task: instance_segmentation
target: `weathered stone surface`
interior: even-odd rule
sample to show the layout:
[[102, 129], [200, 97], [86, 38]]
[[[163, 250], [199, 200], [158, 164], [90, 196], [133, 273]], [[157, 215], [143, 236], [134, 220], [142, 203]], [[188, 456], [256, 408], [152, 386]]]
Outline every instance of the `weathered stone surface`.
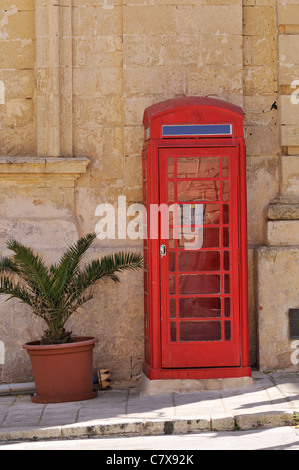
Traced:
[[[95, 216], [95, 208], [102, 203], [116, 204], [118, 196], [125, 195], [128, 203], [142, 202], [141, 152], [143, 137], [142, 117], [145, 107], [165, 99], [185, 95], [206, 95], [226, 100], [243, 107], [245, 114], [245, 132], [247, 151], [249, 269], [249, 290], [251, 357], [254, 363], [256, 345], [255, 300], [263, 286], [258, 286], [256, 249], [268, 243], [282, 245], [296, 243], [299, 185], [298, 165], [295, 155], [299, 154], [298, 105], [291, 102], [291, 96], [298, 98], [296, 81], [299, 77], [297, 0], [278, 1], [279, 39], [276, 26], [276, 4], [274, 0], [134, 0], [78, 0], [58, 2], [43, 0], [0, 1], [0, 80], [4, 86], [4, 104], [0, 104], [0, 207], [1, 214], [0, 245], [4, 253], [6, 236], [13, 234], [44, 249], [49, 260], [58, 254], [63, 246], [75, 237], [94, 230], [99, 218]], [[98, 305], [105, 296], [100, 292], [92, 305], [89, 320], [78, 327], [104, 330], [107, 339], [96, 354], [109, 364], [119, 379], [131, 377], [134, 358], [143, 357], [143, 334], [142, 283], [139, 273], [123, 280], [123, 290], [130, 293], [126, 300], [127, 318], [114, 301], [114, 296], [122, 293], [109, 287], [106, 295], [112, 303], [105, 303], [106, 315], [98, 319]], [[142, 241], [122, 240], [107, 240], [96, 249], [95, 253], [108, 252], [120, 248], [140, 250]], [[14, 362], [4, 366], [1, 373], [6, 379], [29, 376], [28, 370], [18, 366], [19, 354], [14, 355]], [[268, 205], [278, 194], [295, 199], [289, 204]], [[50, 158], [46, 169], [36, 156]], [[280, 95], [277, 111], [272, 105], [277, 99], [278, 83]], [[90, 161], [88, 168], [80, 165], [86, 156]], [[20, 331], [27, 328], [27, 319], [20, 324]], [[277, 39], [279, 43], [278, 72], [277, 76]], [[111, 331], [110, 316], [117, 326]], [[13, 351], [13, 339], [9, 347]]]
[[289, 338], [289, 331], [288, 310], [291, 308], [298, 308], [298, 300], [299, 290], [298, 286], [299, 266], [299, 249], [292, 247], [270, 247], [268, 248], [258, 248], [257, 253], [258, 287], [258, 304], [259, 344], [259, 361], [260, 367], [264, 369], [297, 368], [298, 366], [292, 363], [291, 356], [293, 351], [291, 347], [291, 341]]

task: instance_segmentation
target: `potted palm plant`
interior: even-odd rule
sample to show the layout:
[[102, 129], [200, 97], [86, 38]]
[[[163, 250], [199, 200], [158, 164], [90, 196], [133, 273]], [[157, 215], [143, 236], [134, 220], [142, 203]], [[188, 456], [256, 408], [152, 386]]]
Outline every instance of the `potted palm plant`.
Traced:
[[6, 245], [14, 254], [10, 257], [0, 257], [0, 294], [5, 294], [9, 296], [7, 300], [15, 298], [28, 305], [33, 313], [45, 321], [46, 328], [40, 340], [24, 344], [23, 348], [29, 353], [37, 392], [31, 396], [32, 401], [38, 403], [54, 403], [70, 401], [86, 400], [97, 396], [97, 391], [93, 391], [93, 350], [98, 340], [94, 337], [74, 337], [71, 332], [66, 330], [66, 322], [77, 309], [92, 298], [94, 293], [93, 288], [96, 283], [104, 278], [109, 278], [116, 282], [120, 281], [117, 274], [125, 270], [133, 270], [141, 268], [143, 264], [143, 256], [138, 253], [125, 253], [121, 252], [105, 256], [81, 267], [83, 257], [95, 239], [97, 234], [93, 233], [81, 238], [67, 250], [58, 263], [47, 267], [39, 254], [35, 254], [32, 249], [23, 245], [15, 240], [9, 240]]

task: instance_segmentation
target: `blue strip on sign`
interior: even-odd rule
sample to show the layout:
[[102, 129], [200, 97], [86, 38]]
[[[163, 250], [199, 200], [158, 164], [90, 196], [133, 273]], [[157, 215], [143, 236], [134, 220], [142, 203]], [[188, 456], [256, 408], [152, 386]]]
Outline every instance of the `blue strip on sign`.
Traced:
[[232, 126], [229, 124], [217, 124], [213, 125], [163, 125], [162, 130], [163, 136], [228, 136], [232, 135]]

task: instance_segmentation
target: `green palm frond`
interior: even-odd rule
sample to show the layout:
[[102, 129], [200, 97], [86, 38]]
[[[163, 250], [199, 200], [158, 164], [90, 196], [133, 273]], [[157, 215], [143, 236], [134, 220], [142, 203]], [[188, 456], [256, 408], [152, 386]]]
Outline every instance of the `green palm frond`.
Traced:
[[11, 299], [12, 298], [18, 298], [21, 302], [26, 304], [33, 308], [34, 310], [34, 298], [29, 294], [27, 290], [14, 283], [8, 276], [0, 275], [0, 294], [5, 294], [10, 296], [7, 300], [7, 301]]
[[72, 245], [66, 252], [63, 256], [58, 264], [54, 264], [50, 266], [50, 271], [55, 277], [54, 288], [56, 293], [58, 293], [64, 289], [69, 283], [77, 272], [79, 270], [80, 264], [86, 252], [96, 238], [96, 234], [92, 233], [78, 240], [76, 244]]
[[92, 261], [87, 267], [75, 276], [68, 290], [68, 298], [67, 305], [69, 305], [72, 301], [80, 296], [88, 289], [103, 278], [109, 278], [119, 283], [119, 279], [116, 273], [122, 272], [126, 270], [135, 270], [143, 267], [143, 256], [139, 253], [125, 253], [121, 252], [105, 256], [101, 259]]
[[13, 263], [18, 267], [19, 275], [27, 284], [32, 291], [43, 297], [44, 301], [50, 306], [51, 305], [52, 283], [49, 271], [42, 259], [39, 255], [35, 255], [31, 249], [14, 240], [10, 240], [6, 243], [8, 248], [16, 254], [13, 257]]
[[96, 237], [96, 233], [91, 233], [80, 239], [66, 251], [58, 263], [52, 265], [48, 268], [41, 257], [29, 248], [14, 240], [8, 240], [7, 247], [14, 252], [13, 258], [4, 257], [0, 259], [0, 294], [9, 295], [8, 301], [14, 297], [31, 307], [33, 313], [44, 319], [49, 327], [42, 339], [48, 344], [69, 341], [71, 336], [71, 332], [67, 332], [64, 328], [65, 323], [75, 310], [93, 297], [92, 286], [103, 278], [107, 277], [119, 283], [118, 274], [126, 270], [135, 270], [143, 267], [143, 256], [139, 253], [117, 253], [105, 256], [90, 263], [85, 268], [79, 268], [84, 256]]
[[14, 263], [12, 259], [8, 257], [4, 257], [0, 259], [0, 273], [2, 272], [19, 274], [20, 272], [18, 266]]

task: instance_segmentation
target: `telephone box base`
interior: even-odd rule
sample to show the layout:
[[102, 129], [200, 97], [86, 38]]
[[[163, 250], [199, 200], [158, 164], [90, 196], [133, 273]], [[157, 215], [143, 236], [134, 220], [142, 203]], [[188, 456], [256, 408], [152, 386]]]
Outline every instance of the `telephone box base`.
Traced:
[[[140, 390], [142, 395], [163, 395], [173, 393], [194, 393], [204, 391], [231, 390], [242, 388], [251, 388], [253, 381], [251, 374], [251, 369], [243, 368], [241, 376], [235, 375], [235, 377], [232, 372], [225, 378], [223, 373], [221, 378], [217, 373], [215, 377], [210, 377], [206, 370], [203, 370], [202, 376], [200, 379], [198, 374], [196, 379], [194, 370], [193, 373], [194, 378], [187, 377], [187, 373], [185, 378], [162, 378], [150, 379], [146, 374], [142, 374], [141, 388]], [[151, 374], [156, 376], [159, 374]]]
[[155, 369], [150, 367], [145, 363], [143, 367], [143, 371], [145, 375], [150, 380], [184, 380], [188, 379], [193, 380], [215, 379], [234, 378], [252, 377], [252, 372], [250, 367], [229, 367], [215, 368], [181, 369]]

